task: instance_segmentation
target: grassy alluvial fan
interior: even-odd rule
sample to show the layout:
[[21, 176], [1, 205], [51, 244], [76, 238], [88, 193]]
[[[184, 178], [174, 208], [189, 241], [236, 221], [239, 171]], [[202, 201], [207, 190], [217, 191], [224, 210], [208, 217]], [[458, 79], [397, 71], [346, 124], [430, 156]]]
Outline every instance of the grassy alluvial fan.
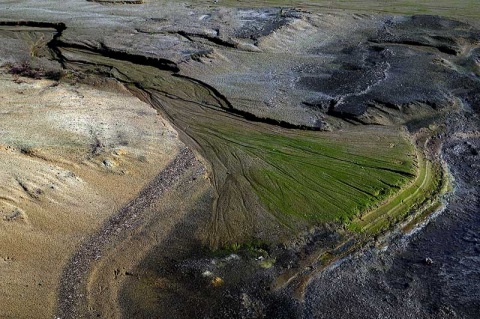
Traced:
[[207, 241], [214, 247], [234, 242], [247, 242], [254, 239], [273, 242], [286, 238], [311, 225], [327, 222], [348, 223], [368, 210], [374, 208], [387, 198], [396, 193], [416, 175], [417, 156], [413, 145], [402, 129], [393, 127], [367, 126], [352, 127], [333, 132], [324, 132], [288, 129], [260, 122], [251, 122], [241, 116], [228, 112], [228, 102], [202, 83], [180, 76], [171, 77], [169, 72], [159, 70], [150, 66], [135, 65], [129, 62], [100, 56], [92, 52], [73, 49], [62, 49], [66, 61], [72, 60], [71, 67], [89, 68], [89, 65], [102, 66], [104, 70], [130, 86], [138, 95], [143, 96], [155, 107], [164, 113], [210, 165], [212, 183], [217, 193]]
[[[314, 222], [346, 221], [399, 190], [415, 173], [414, 165], [415, 157], [413, 146], [406, 140], [402, 138], [398, 131], [392, 133], [382, 129], [361, 129], [336, 132], [302, 132], [250, 133], [231, 129], [208, 130], [221, 146], [217, 148], [223, 150], [242, 160], [235, 163], [241, 166], [233, 169], [240, 169], [264, 205], [282, 222], [286, 221], [286, 216], [301, 218]], [[241, 162], [250, 163], [246, 165]]]
[[[24, 0], [5, 4], [5, 21], [0, 21], [0, 61], [10, 62], [8, 76], [1, 80], [10, 89], [3, 95], [36, 96], [46, 105], [33, 103], [27, 119], [12, 104], [5, 109], [3, 160], [12, 194], [2, 199], [4, 239], [0, 246], [0, 267], [5, 276], [5, 303], [0, 305], [0, 317], [27, 317], [178, 318], [296, 318], [301, 312], [303, 295], [311, 277], [369, 242], [379, 245], [393, 240], [387, 229], [412, 227], [437, 207], [446, 182], [440, 155], [441, 144], [454, 134], [447, 130], [453, 113], [479, 112], [480, 31], [467, 22], [474, 14], [464, 0], [437, 6], [435, 12], [449, 13], [460, 7], [462, 22], [431, 16], [376, 16], [372, 11], [421, 12], [433, 2], [390, 1], [387, 5], [376, 2], [337, 1], [334, 9], [309, 12], [332, 1], [304, 1], [296, 9], [281, 8], [301, 1], [220, 1], [221, 5], [236, 4], [246, 8], [211, 8], [213, 1], [195, 3], [152, 0], [100, 0], [40, 1]], [[183, 143], [168, 125], [158, 125], [156, 112], [143, 105], [103, 105], [104, 98], [114, 100], [111, 91], [120, 91], [120, 99], [126, 100], [125, 88], [160, 112], [175, 128]], [[367, 304], [374, 304], [404, 285], [385, 280], [379, 290], [381, 297]], [[339, 296], [332, 310], [347, 309], [350, 316], [365, 304], [338, 306]], [[45, 166], [44, 171], [18, 169], [18, 158], [34, 167]], [[361, 275], [388, 267], [382, 260], [381, 267], [359, 266]], [[56, 140], [53, 151], [44, 141], [50, 135], [68, 138]], [[471, 157], [479, 155], [475, 144], [465, 144]], [[103, 87], [101, 91], [88, 90], [77, 82]], [[60, 150], [66, 147], [77, 150], [65, 158]], [[339, 12], [345, 7], [360, 9], [353, 13]], [[44, 237], [51, 230], [65, 237]], [[35, 136], [24, 135], [25, 122]], [[250, 8], [267, 3], [277, 8]], [[445, 133], [434, 124], [446, 123]], [[68, 169], [72, 174], [54, 174]]]

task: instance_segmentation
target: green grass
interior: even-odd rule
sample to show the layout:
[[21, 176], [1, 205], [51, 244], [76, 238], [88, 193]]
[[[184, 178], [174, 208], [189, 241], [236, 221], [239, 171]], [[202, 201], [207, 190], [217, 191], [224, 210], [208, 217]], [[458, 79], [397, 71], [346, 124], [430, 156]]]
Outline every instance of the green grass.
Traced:
[[96, 57], [103, 65], [113, 64], [125, 79], [135, 79], [145, 88], [168, 93], [170, 97], [161, 99], [161, 109], [174, 124], [209, 163], [212, 174], [211, 179], [219, 198], [215, 207], [213, 232], [230, 234], [228, 242], [251, 240], [243, 235], [233, 234], [241, 229], [254, 228], [258, 214], [263, 209], [272, 214], [277, 222], [295, 231], [299, 227], [327, 222], [349, 223], [358, 215], [377, 205], [400, 190], [403, 186], [414, 178], [417, 163], [414, 147], [401, 131], [395, 128], [364, 127], [334, 132], [317, 132], [283, 129], [270, 125], [250, 122], [221, 110], [216, 99], [209, 90], [179, 78], [173, 78], [150, 67], [129, 67], [128, 63], [119, 64], [107, 58]]
[[[400, 129], [392, 127], [358, 127], [332, 132], [320, 132], [286, 129], [271, 125], [250, 121], [225, 111], [225, 107], [209, 89], [189, 80], [171, 76], [169, 72], [159, 71], [152, 67], [142, 66], [98, 56], [87, 52], [75, 51], [83, 57], [95, 63], [97, 68], [101, 66], [107, 70], [113, 67], [113, 75], [126, 82], [135, 82], [149, 92], [150, 102], [165, 115], [179, 131], [184, 141], [205, 158], [210, 172], [210, 179], [216, 192], [211, 221], [208, 230], [210, 245], [216, 247], [230, 243], [243, 243], [258, 239], [266, 241], [303, 230], [305, 226], [333, 222], [355, 225], [355, 218], [374, 208], [399, 191], [417, 175], [417, 159], [414, 146]], [[270, 232], [279, 232], [272, 237]]]
[[405, 217], [412, 209], [417, 208], [431, 198], [438, 192], [441, 185], [441, 180], [442, 170], [439, 164], [433, 163], [419, 155], [419, 173], [415, 181], [386, 203], [378, 208], [371, 211], [360, 218], [353, 221], [349, 226], [350, 230], [365, 233], [371, 235], [377, 234], [391, 226]]
[[239, 166], [229, 168], [233, 172], [242, 172], [257, 196], [266, 208], [285, 224], [292, 218], [315, 222], [348, 221], [357, 215], [395, 193], [414, 176], [415, 170], [414, 163], [415, 159], [413, 146], [400, 136], [399, 132], [390, 133], [385, 130], [371, 130], [365, 129], [333, 133], [321, 132], [300, 132], [289, 134], [285, 132], [269, 133], [239, 131], [209, 128], [208, 132], [216, 143], [222, 144], [216, 149], [221, 149], [226, 155], [216, 155], [222, 157], [230, 155], [240, 160], [229, 163]]

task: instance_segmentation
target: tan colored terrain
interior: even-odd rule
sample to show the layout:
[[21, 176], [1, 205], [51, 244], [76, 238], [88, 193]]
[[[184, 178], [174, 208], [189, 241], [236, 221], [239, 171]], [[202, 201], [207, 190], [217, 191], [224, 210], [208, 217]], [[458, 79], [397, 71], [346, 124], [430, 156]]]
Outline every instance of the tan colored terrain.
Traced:
[[12, 76], [3, 70], [0, 75], [0, 271], [2, 283], [0, 287], [0, 318], [49, 318], [53, 315], [60, 275], [72, 253], [86, 236], [99, 228], [103, 221], [132, 198], [175, 157], [183, 144], [178, 139], [176, 133], [151, 107], [122, 90], [120, 86], [111, 83], [102, 89], [96, 89], [80, 84], [67, 84]]

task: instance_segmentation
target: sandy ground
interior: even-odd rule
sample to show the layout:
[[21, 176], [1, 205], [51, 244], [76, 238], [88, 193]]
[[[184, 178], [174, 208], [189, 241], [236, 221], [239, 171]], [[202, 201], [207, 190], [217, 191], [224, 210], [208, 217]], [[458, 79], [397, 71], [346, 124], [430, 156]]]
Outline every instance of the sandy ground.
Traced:
[[63, 84], [48, 80], [37, 80], [15, 77], [2, 71], [0, 77], [0, 269], [2, 284], [0, 288], [0, 318], [51, 318], [53, 314], [60, 275], [71, 254], [85, 237], [97, 229], [103, 221], [132, 198], [174, 158], [183, 145], [178, 139], [176, 133], [151, 107], [125, 92], [109, 89], [96, 89], [82, 85]]

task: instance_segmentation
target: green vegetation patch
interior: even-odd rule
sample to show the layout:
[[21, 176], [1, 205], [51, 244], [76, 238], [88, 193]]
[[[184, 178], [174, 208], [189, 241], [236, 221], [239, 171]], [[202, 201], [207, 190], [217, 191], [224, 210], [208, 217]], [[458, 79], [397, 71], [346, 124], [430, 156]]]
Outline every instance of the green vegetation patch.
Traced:
[[294, 133], [284, 131], [268, 132], [216, 129], [209, 128], [208, 132], [222, 144], [221, 150], [229, 149], [229, 153], [235, 158], [239, 159], [237, 171], [242, 172], [252, 188], [265, 207], [281, 221], [288, 224], [292, 217], [304, 219], [310, 222], [348, 221], [358, 214], [372, 207], [396, 192], [415, 176], [415, 158], [413, 145], [402, 137], [400, 131], [388, 132], [382, 129], [366, 129], [337, 132], [311, 132], [299, 131]]
[[353, 221], [349, 226], [351, 230], [368, 234], [373, 235], [377, 234], [390, 227], [402, 219], [413, 210], [419, 208], [430, 199], [435, 201], [435, 195], [441, 193], [443, 171], [441, 167], [438, 163], [433, 163], [419, 155], [419, 173], [415, 181], [386, 203], [380, 207], [369, 212], [363, 216]]
[[241, 116], [228, 112], [228, 105], [207, 87], [195, 81], [172, 75], [149, 66], [141, 66], [100, 56], [80, 50], [66, 50], [65, 53], [76, 61], [85, 61], [127, 83], [132, 83], [129, 87], [147, 99], [150, 103], [164, 114], [178, 130], [184, 140], [206, 159], [209, 167], [211, 181], [216, 191], [211, 221], [208, 228], [210, 246], [215, 247], [233, 243], [245, 243], [258, 238], [267, 242], [280, 240], [283, 236], [303, 230], [308, 225], [330, 222], [350, 223], [356, 217], [375, 207], [400, 190], [417, 175], [417, 159], [414, 146], [402, 130], [392, 127], [356, 127], [334, 132], [318, 132], [289, 129], [263, 123], [249, 121]]

